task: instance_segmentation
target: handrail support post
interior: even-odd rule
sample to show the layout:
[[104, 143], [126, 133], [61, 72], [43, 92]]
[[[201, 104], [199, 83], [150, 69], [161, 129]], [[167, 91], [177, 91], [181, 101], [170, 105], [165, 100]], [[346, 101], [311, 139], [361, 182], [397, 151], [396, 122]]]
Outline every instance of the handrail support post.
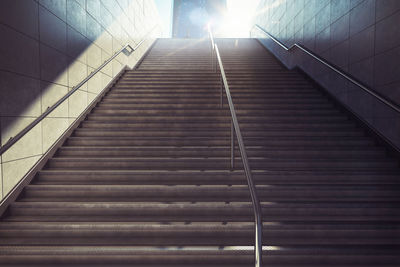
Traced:
[[214, 67], [216, 73], [218, 71], [217, 66], [217, 56], [215, 50], [216, 49], [213, 50], [214, 56]]
[[211, 52], [210, 50], [211, 57], [212, 71], [215, 71], [214, 66], [214, 49], [212, 43], [211, 46]]
[[[262, 222], [257, 222], [256, 220], [255, 227], [255, 246], [254, 251], [255, 263], [255, 267], [261, 267], [262, 265]], [[258, 224], [258, 228], [257, 226]]]
[[231, 119], [231, 134], [230, 139], [231, 137], [230, 143], [231, 165], [231, 170], [234, 170], [235, 166], [234, 167], [235, 161], [235, 140], [234, 135], [235, 133], [233, 121]]
[[220, 78], [220, 100], [221, 108], [223, 108], [223, 89], [224, 85], [222, 75], [221, 73]]

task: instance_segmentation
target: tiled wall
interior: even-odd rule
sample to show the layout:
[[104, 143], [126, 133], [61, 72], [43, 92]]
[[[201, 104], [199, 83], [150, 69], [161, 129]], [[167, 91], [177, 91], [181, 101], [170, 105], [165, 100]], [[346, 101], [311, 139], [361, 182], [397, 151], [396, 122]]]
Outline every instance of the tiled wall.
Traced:
[[[255, 22], [289, 46], [295, 43], [299, 43], [336, 65], [395, 103], [400, 104], [400, 0], [262, 0]], [[356, 87], [296, 50], [291, 53], [286, 53], [270, 40], [264, 38], [262, 42], [279, 58], [289, 67], [297, 65], [326, 88], [346, 105], [358, 114], [400, 148], [400, 116]], [[262, 33], [257, 30], [252, 30], [253, 37], [263, 37]]]
[[1, 140], [2, 145], [68, 92], [103, 62], [127, 43], [133, 46], [146, 36], [150, 38], [128, 58], [122, 54], [112, 61], [74, 94], [5, 153], [1, 156], [0, 177], [0, 199], [5, 196], [70, 125], [119, 71], [127, 64], [132, 67], [152, 43], [155, 37], [160, 36], [159, 17], [153, 0], [1, 0], [0, 7], [0, 108]]

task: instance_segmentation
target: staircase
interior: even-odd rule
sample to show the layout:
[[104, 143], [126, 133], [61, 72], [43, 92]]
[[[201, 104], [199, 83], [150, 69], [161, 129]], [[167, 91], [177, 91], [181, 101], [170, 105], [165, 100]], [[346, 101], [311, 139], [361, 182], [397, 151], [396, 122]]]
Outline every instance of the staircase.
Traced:
[[[220, 79], [218, 73], [212, 70], [209, 40], [158, 39], [137, 70], [127, 71], [73, 133], [2, 217], [0, 224], [0, 266], [190, 266], [207, 267], [226, 266], [235, 267], [254, 266], [254, 221], [251, 201], [238, 150], [234, 170], [230, 170], [230, 114], [225, 101], [224, 109], [220, 107]], [[279, 267], [332, 266], [400, 266], [400, 211], [399, 162], [387, 155], [385, 150], [342, 112], [318, 89], [297, 72], [287, 70], [254, 39], [219, 39], [218, 43], [228, 79], [262, 208], [264, 223], [264, 245], [263, 266]]]

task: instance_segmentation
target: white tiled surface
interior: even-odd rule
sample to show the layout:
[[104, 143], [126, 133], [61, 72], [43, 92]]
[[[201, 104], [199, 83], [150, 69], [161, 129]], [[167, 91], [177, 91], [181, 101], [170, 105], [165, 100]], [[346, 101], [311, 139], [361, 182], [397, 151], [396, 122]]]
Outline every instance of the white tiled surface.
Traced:
[[[152, 0], [127, 0], [123, 1], [93, 0], [3, 0], [0, 5], [0, 34], [2, 38], [0, 45], [0, 107], [1, 141], [2, 145], [37, 117], [66, 93], [125, 44], [129, 43], [133, 46], [148, 32], [159, 23], [157, 11]], [[4, 197], [46, 151], [72, 123], [112, 78], [127, 62], [131, 67], [150, 45], [152, 41], [147, 41], [144, 46], [128, 59], [124, 56], [118, 57], [52, 113], [3, 156], [0, 172], [0, 198]], [[152, 37], [158, 37], [160, 33], [158, 28], [152, 32]]]

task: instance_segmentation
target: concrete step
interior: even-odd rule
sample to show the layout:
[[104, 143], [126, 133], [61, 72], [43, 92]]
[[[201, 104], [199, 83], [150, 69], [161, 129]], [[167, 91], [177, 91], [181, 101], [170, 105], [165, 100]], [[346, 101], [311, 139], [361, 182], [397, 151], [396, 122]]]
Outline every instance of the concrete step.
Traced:
[[[59, 149], [56, 155], [63, 157], [92, 157], [90, 156], [103, 157], [158, 156], [182, 157], [187, 156], [191, 157], [196, 156], [200, 156], [223, 157], [230, 154], [230, 146], [213, 146], [201, 147], [187, 146], [183, 147], [167, 146], [126, 146], [116, 147], [112, 146], [108, 147], [76, 146], [71, 147], [65, 146]], [[322, 147], [318, 148], [298, 149], [296, 150], [290, 147], [283, 149], [273, 149], [266, 147], [257, 147], [247, 146], [248, 157], [270, 157], [289, 158], [293, 159], [298, 158], [329, 158], [333, 159], [338, 158], [382, 158], [387, 156], [384, 149], [359, 147], [345, 148], [330, 148]], [[241, 157], [237, 148], [235, 152], [236, 157]]]
[[[122, 170], [114, 171], [98, 170], [94, 171], [80, 170], [54, 170], [44, 169], [39, 172], [33, 183], [38, 184], [55, 185], [59, 184], [63, 185], [74, 184], [90, 185], [101, 184], [111, 185], [116, 184], [141, 185], [247, 185], [245, 176], [242, 170], [216, 170], [198, 171], [192, 170], [166, 171], [144, 170], [146, 171], [134, 170]], [[253, 170], [252, 175], [253, 179], [257, 185], [321, 185], [399, 185], [400, 181], [399, 177], [400, 173], [398, 170], [372, 171], [359, 170], [355, 171], [346, 170], [338, 171], [321, 170], [305, 171], [269, 171]]]
[[[39, 222], [147, 222], [164, 222], [253, 222], [252, 204], [248, 202], [204, 202], [200, 203], [180, 202], [161, 203], [156, 202], [31, 202], [14, 202], [8, 211], [8, 216], [3, 219], [4, 222], [18, 222], [22, 221]], [[394, 203], [364, 202], [335, 203], [281, 202], [277, 203], [263, 202], [261, 204], [264, 222], [290, 222], [313, 223], [318, 222], [323, 223], [345, 223], [359, 225], [370, 223], [389, 223], [398, 224], [400, 220], [399, 204]]]
[[[116, 137], [114, 138], [123, 137], [158, 137], [156, 136], [165, 137], [221, 137], [230, 138], [231, 133], [227, 127], [224, 129], [212, 129], [202, 128], [204, 129], [166, 128], [162, 129], [159, 127], [153, 128], [131, 130], [129, 129], [94, 129], [84, 128], [75, 130], [72, 136], [77, 137]], [[243, 136], [250, 137], [265, 137], [265, 138], [278, 136], [293, 137], [340, 136], [357, 136], [361, 137], [365, 136], [364, 132], [346, 127], [345, 129], [329, 129], [323, 128], [318, 131], [311, 132], [305, 127], [298, 129], [294, 128], [286, 131], [283, 129], [247, 129]], [[319, 128], [310, 128], [314, 130]]]
[[[115, 109], [135, 109], [158, 110], [170, 110], [185, 109], [183, 110], [192, 109], [200, 109], [204, 110], [211, 109], [220, 109], [221, 107], [220, 102], [216, 102], [212, 104], [208, 103], [176, 103], [172, 104], [164, 103], [107, 103], [102, 102], [98, 104], [98, 107], [110, 108]], [[300, 112], [303, 110], [319, 111], [324, 112], [331, 112], [336, 113], [340, 111], [334, 109], [332, 103], [326, 102], [328, 103], [304, 104], [273, 104], [265, 105], [262, 103], [250, 103], [246, 104], [242, 103], [235, 104], [238, 114], [243, 110], [264, 110], [280, 112], [294, 112], [292, 111]], [[224, 108], [226, 108], [226, 104], [224, 104]]]
[[[156, 146], [162, 145], [177, 146], [213, 146], [215, 145], [230, 146], [230, 138], [202, 137], [182, 137], [178, 138], [170, 137], [148, 137], [139, 138], [125, 137], [114, 138], [106, 137], [69, 137], [66, 142], [66, 145], [70, 146], [79, 146], [83, 145], [94, 146]], [[373, 140], [367, 138], [335, 136], [330, 136], [328, 137], [293, 137], [277, 137], [265, 139], [266, 138], [248, 137], [244, 137], [244, 144], [252, 146], [266, 146], [275, 148], [288, 147], [290, 146], [299, 148], [302, 147], [319, 147], [323, 146], [330, 147], [374, 146], [375, 144]]]
[[[153, 267], [176, 266], [213, 267], [221, 266], [238, 267], [254, 267], [254, 254], [252, 250], [236, 249], [219, 249], [214, 247], [201, 249], [191, 248], [182, 250], [178, 249], [146, 248], [141, 248], [126, 246], [75, 246], [8, 246], [3, 250], [9, 254], [0, 255], [0, 261], [10, 266], [51, 266], [55, 264], [59, 266], [75, 266], [79, 267], [88, 266], [140, 266]], [[373, 266], [394, 267], [400, 264], [395, 253], [389, 254], [371, 254], [371, 251], [376, 251], [380, 248], [375, 246], [375, 250], [366, 249], [353, 255], [341, 252], [346, 249], [335, 248], [327, 251], [333, 251], [328, 254], [320, 247], [314, 248], [318, 253], [307, 254], [309, 250], [281, 248], [277, 250], [269, 250], [264, 252], [263, 263], [273, 267], [304, 267], [308, 266], [323, 267], [327, 266], [338, 267], [347, 267], [352, 266], [369, 267]], [[48, 254], [42, 252], [48, 250]], [[396, 248], [392, 250], [397, 252]]]
[[[122, 202], [216, 202], [230, 201], [235, 202], [247, 200], [250, 201], [250, 193], [247, 185], [142, 185], [116, 185], [30, 185], [26, 187], [19, 201], [32, 202], [42, 201], [53, 202], [95, 202], [99, 201]], [[319, 202], [323, 201], [336, 203], [353, 201], [362, 202], [400, 202], [400, 186], [388, 185], [372, 185], [345, 185], [259, 185], [256, 190], [261, 201], [296, 201]]]
[[[173, 223], [168, 225], [156, 223], [150, 223], [145, 225], [128, 223], [38, 223], [4, 223], [0, 225], [0, 233], [3, 237], [0, 241], [0, 245], [17, 245], [21, 236], [25, 236], [25, 245], [73, 245], [78, 241], [83, 245], [94, 245], [107, 246], [111, 245], [150, 246], [158, 245], [167, 246], [183, 246], [187, 245], [198, 246], [227, 246], [231, 245], [242, 246], [250, 246], [253, 242], [252, 234], [254, 226], [250, 223], [230, 223], [226, 224], [210, 223], [195, 224]], [[340, 227], [333, 225], [298, 225], [284, 224], [280, 226], [266, 224], [263, 230], [263, 234], [266, 244], [275, 245], [297, 246], [302, 245], [329, 245], [333, 246], [340, 245], [344, 238], [351, 240], [345, 245], [380, 245], [390, 243], [390, 245], [399, 245], [400, 239], [395, 243], [391, 237], [400, 235], [400, 231], [396, 229], [379, 229], [372, 227], [356, 227], [352, 226]]]
[[[98, 157], [75, 157], [57, 157], [49, 160], [46, 166], [51, 169], [62, 169], [91, 170], [101, 169], [116, 170], [144, 170], [148, 169], [161, 170], [201, 170], [214, 169], [219, 170], [230, 169], [230, 157], [184, 157], [180, 158], [164, 157], [123, 157], [119, 158], [115, 157], [110, 158]], [[253, 169], [286, 170], [320, 170], [329, 169], [344, 170], [348, 169], [353, 170], [357, 169], [374, 170], [383, 170], [386, 168], [398, 168], [398, 162], [388, 159], [337, 159], [333, 160], [325, 159], [281, 159], [261, 157], [248, 159]], [[242, 169], [242, 160], [236, 159], [235, 164], [236, 168]]]

